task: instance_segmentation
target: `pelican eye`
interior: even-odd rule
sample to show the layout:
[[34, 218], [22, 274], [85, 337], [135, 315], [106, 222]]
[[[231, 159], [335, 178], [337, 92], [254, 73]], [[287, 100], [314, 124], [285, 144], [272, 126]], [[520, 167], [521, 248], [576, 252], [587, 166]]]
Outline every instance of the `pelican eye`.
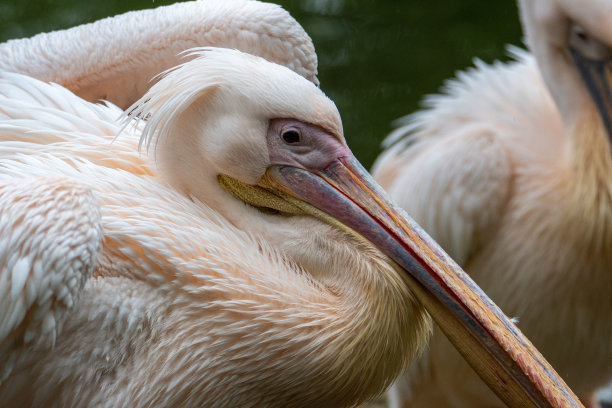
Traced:
[[573, 35], [574, 35], [579, 39], [582, 41], [586, 41], [589, 40], [589, 36], [586, 33], [582, 27], [575, 25], [573, 28]]
[[296, 130], [291, 129], [293, 130], [289, 130], [282, 132], [281, 137], [286, 144], [293, 145], [299, 143], [301, 140], [300, 133]]
[[571, 27], [569, 41], [569, 47], [579, 52], [586, 59], [598, 61], [606, 61], [612, 59], [612, 51], [608, 46], [591, 35], [579, 25], [574, 22]]

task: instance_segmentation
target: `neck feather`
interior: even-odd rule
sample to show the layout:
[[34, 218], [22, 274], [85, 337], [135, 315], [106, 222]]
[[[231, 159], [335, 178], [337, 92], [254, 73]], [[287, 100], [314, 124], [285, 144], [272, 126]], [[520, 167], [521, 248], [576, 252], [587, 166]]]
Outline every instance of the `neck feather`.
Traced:
[[595, 107], [590, 103], [585, 105], [578, 112], [574, 126], [570, 127], [570, 135], [569, 153], [572, 158], [569, 171], [571, 182], [567, 184], [571, 195], [569, 208], [571, 219], [575, 220], [583, 233], [578, 240], [599, 256], [612, 246], [612, 152], [609, 137]]
[[[367, 243], [351, 242], [352, 237], [342, 237], [345, 244], [336, 245], [328, 263], [329, 271], [310, 271], [299, 266], [293, 255], [288, 256], [267, 241], [242, 232], [218, 219], [223, 225], [207, 225], [205, 230], [192, 232], [189, 237], [173, 237], [174, 232], [150, 226], [141, 232], [149, 236], [159, 234], [160, 246], [155, 246], [156, 239], [130, 242], [132, 236], [120, 236], [107, 227], [105, 250], [111, 258], [129, 261], [134, 250], [148, 256], [125, 269], [131, 277], [167, 287], [167, 299], [172, 302], [162, 343], [147, 346], [155, 350], [150, 358], [164, 358], [162, 366], [175, 373], [185, 372], [187, 386], [178, 389], [173, 402], [187, 404], [199, 395], [200, 403], [240, 406], [255, 400], [262, 406], [338, 406], [357, 403], [383, 390], [401, 371], [416, 352], [430, 329], [430, 322], [407, 290], [401, 275], [385, 257]], [[161, 373], [159, 378], [147, 378], [150, 386], [163, 386], [165, 379]], [[169, 241], [192, 242], [191, 248], [178, 250]], [[182, 357], [169, 361], [170, 349], [179, 350]]]

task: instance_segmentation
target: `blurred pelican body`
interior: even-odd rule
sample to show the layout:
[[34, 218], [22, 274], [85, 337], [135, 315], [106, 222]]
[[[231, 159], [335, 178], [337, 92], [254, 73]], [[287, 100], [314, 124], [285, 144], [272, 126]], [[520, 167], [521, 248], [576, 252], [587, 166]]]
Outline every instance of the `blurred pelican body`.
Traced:
[[[608, 129], [609, 111], [602, 110], [582, 67], [589, 63], [608, 64], [612, 39], [611, 24], [605, 22], [612, 18], [612, 8], [608, 3], [542, 0], [520, 3], [528, 45], [535, 55], [512, 48], [513, 62], [488, 65], [481, 62], [445, 85], [445, 94], [426, 98], [426, 109], [410, 116], [387, 140], [387, 148], [374, 165], [373, 174], [390, 195], [446, 249], [505, 311], [519, 320], [519, 325], [584, 402], [595, 407], [594, 392], [612, 378], [612, 295], [612, 156]], [[391, 395], [392, 406], [501, 406], [501, 402], [484, 387], [482, 382], [449, 346], [437, 329], [425, 357], [397, 382]]]

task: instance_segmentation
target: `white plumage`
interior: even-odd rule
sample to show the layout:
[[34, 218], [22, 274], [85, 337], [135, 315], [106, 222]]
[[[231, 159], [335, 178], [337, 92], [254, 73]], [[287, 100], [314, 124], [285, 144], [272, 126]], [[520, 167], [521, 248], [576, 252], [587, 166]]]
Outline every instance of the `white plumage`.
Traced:
[[99, 211], [92, 193], [76, 183], [64, 178], [44, 180], [15, 181], [2, 183], [0, 198], [0, 234], [2, 238], [0, 286], [0, 340], [0, 380], [5, 380], [12, 370], [14, 364], [24, 349], [44, 342], [53, 345], [65, 313], [73, 307], [84, 284], [91, 275], [101, 246], [102, 232]]
[[156, 80], [154, 76], [186, 60], [182, 52], [195, 47], [208, 46], [232, 48], [263, 57], [270, 61], [287, 66], [309, 80], [317, 83], [317, 58], [311, 39], [300, 25], [279, 5], [246, 0], [200, 0], [184, 2], [148, 10], [134, 11], [64, 30], [39, 34], [30, 38], [11, 40], [0, 44], [0, 70], [26, 74], [44, 81], [58, 83], [90, 102], [106, 100], [125, 109], [143, 95]]
[[[62, 263], [44, 262], [44, 275], [67, 281], [68, 295], [59, 283], [50, 285], [56, 293], [34, 280], [37, 245], [18, 258], [11, 250], [0, 254], [8, 268], [0, 270], [0, 280], [14, 282], [3, 288], [16, 299], [43, 299], [30, 316], [12, 318], [0, 330], [0, 363], [4, 380], [0, 386], [0, 403], [10, 406], [351, 406], [384, 389], [422, 346], [430, 326], [422, 301], [468, 359], [495, 380], [489, 383], [509, 405], [553, 404], [578, 407], [574, 397], [532, 346], [419, 227], [398, 212], [348, 150], [336, 106], [315, 86], [314, 73], [308, 81], [288, 69], [237, 51], [208, 48], [190, 55], [197, 58], [169, 72], [127, 111], [143, 120], [134, 123], [111, 104], [93, 105], [60, 87], [15, 74], [3, 74], [0, 83], [0, 187], [0, 194], [23, 219], [31, 212], [46, 215], [32, 218], [33, 226], [45, 227], [55, 222], [55, 212], [47, 216], [44, 197], [75, 197], [57, 217], [60, 235], [49, 251], [61, 255], [64, 239], [72, 240], [68, 271], [81, 270], [77, 278], [62, 272]], [[22, 235], [0, 234], [0, 249], [18, 247]], [[29, 208], [14, 200], [22, 194], [41, 195]], [[48, 38], [72, 39], [75, 30]], [[129, 101], [144, 90], [127, 88]], [[125, 101], [121, 87], [110, 96]], [[75, 202], [84, 204], [77, 210], [69, 209]], [[306, 35], [305, 50], [313, 49]]]
[[[86, 103], [64, 89], [14, 74], [5, 74], [1, 81], [0, 182], [4, 187], [2, 199], [10, 202], [9, 186], [36, 195], [62, 188], [62, 182], [77, 190], [76, 197], [86, 204], [93, 194], [100, 205], [101, 221], [87, 204], [78, 210], [90, 215], [78, 218], [84, 229], [95, 231], [82, 239], [89, 259], [83, 259], [82, 278], [90, 274], [100, 243], [101, 225], [104, 229], [103, 247], [93, 276], [83, 287], [79, 302], [66, 317], [59, 314], [56, 347], [41, 339], [50, 329], [43, 324], [34, 339], [10, 341], [4, 336], [4, 353], [27, 349], [2, 367], [9, 376], [0, 387], [0, 402], [22, 406], [157, 406], [300, 405], [348, 403], [365, 397], [386, 384], [408, 355], [402, 345], [416, 342], [428, 331], [425, 317], [383, 255], [370, 246], [309, 217], [293, 217], [282, 223], [259, 220], [258, 211], [232, 198], [218, 185], [214, 171], [202, 163], [178, 185], [167, 184], [144, 153], [138, 153], [139, 132], [125, 132], [113, 141], [119, 129], [117, 107]], [[258, 72], [289, 79], [293, 85], [286, 89], [274, 88], [278, 82], [268, 79], [268, 92], [286, 96], [285, 100], [256, 103], [251, 107], [280, 116], [308, 114], [292, 111], [293, 92], [302, 93], [321, 118], [317, 123], [340, 131], [334, 106], [310, 83], [281, 68], [234, 52], [209, 50], [207, 56], [182, 67], [154, 88], [143, 105], [151, 127], [171, 107], [178, 122], [160, 123], [165, 139], [157, 141], [158, 148], [169, 141], [195, 102], [187, 97], [184, 107], [176, 104], [165, 91], [176, 90], [176, 80], [198, 81], [214, 77], [214, 84], [203, 83], [192, 93], [202, 97], [207, 86], [214, 88], [220, 101], [209, 108], [218, 114], [229, 108], [226, 126], [243, 123], [242, 137], [261, 139], [258, 133], [247, 136], [259, 116], [241, 122], [237, 104], [228, 102], [236, 88], [218, 75], [236, 66], [231, 83], [262, 80]], [[352, 302], [324, 289], [328, 285], [354, 294], [390, 273], [397, 277], [379, 289], [386, 293], [386, 306], [376, 311], [355, 298]], [[224, 160], [223, 144], [228, 142], [221, 119], [197, 128], [210, 149], [220, 149], [214, 159]], [[304, 262], [306, 252], [334, 253], [334, 268], [318, 270], [319, 262]], [[14, 234], [2, 234], [3, 249], [18, 245]], [[376, 325], [363, 324], [362, 314], [381, 316]], [[349, 361], [371, 368], [352, 375]], [[238, 144], [232, 153], [242, 158], [251, 152]], [[381, 318], [392, 309], [402, 323], [396, 326], [396, 319]], [[53, 217], [44, 217], [36, 225], [54, 224]], [[60, 214], [58, 227], [70, 228]], [[322, 103], [334, 109], [327, 118]], [[12, 252], [2, 252], [3, 259], [12, 259]], [[182, 142], [193, 149], [184, 133]], [[352, 341], [350, 332], [362, 333]], [[23, 209], [14, 203], [13, 212]], [[2, 326], [3, 334], [12, 329]]]

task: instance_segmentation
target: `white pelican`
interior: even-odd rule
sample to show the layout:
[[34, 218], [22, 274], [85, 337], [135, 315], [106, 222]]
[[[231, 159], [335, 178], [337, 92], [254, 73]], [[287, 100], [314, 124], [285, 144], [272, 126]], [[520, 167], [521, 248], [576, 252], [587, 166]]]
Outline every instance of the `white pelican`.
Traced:
[[[374, 165], [373, 174], [394, 199], [425, 228], [510, 316], [516, 316], [522, 329], [588, 406], [597, 406], [593, 393], [612, 378], [612, 268], [612, 180], [610, 70], [612, 59], [612, 3], [606, 1], [522, 0], [519, 5], [527, 43], [533, 55], [514, 49], [515, 62], [488, 66], [481, 62], [446, 85], [445, 94], [427, 99], [427, 109], [408, 117], [407, 123], [390, 136], [390, 145]], [[394, 388], [391, 405], [453, 407], [499, 406], [501, 402], [492, 394], [439, 333], [434, 333], [428, 354]]]
[[[580, 406], [576, 399], [542, 357], [490, 301], [417, 226], [397, 212], [346, 147], [339, 115], [333, 103], [312, 83], [286, 68], [234, 50], [207, 49], [196, 52], [197, 58], [167, 73], [129, 111], [146, 121], [144, 128], [129, 126], [117, 139], [119, 108], [85, 102], [63, 88], [17, 74], [4, 74], [0, 80], [0, 295], [5, 313], [0, 322], [0, 401], [2, 406], [351, 406], [383, 390], [425, 343], [430, 326], [421, 301], [501, 396], [512, 406]], [[137, 151], [139, 140], [146, 145], [151, 156]]]
[[317, 84], [317, 57], [311, 39], [298, 22], [279, 5], [245, 0], [208, 0], [184, 2], [148, 10], [134, 11], [64, 30], [39, 34], [30, 38], [11, 40], [0, 44], [0, 70], [26, 74], [46, 82], [55, 82], [69, 89], [82, 98], [94, 102], [105, 100], [125, 109], [142, 96], [155, 81], [154, 76], [186, 60], [181, 51], [200, 46], [212, 46], [237, 49], [288, 67]]

